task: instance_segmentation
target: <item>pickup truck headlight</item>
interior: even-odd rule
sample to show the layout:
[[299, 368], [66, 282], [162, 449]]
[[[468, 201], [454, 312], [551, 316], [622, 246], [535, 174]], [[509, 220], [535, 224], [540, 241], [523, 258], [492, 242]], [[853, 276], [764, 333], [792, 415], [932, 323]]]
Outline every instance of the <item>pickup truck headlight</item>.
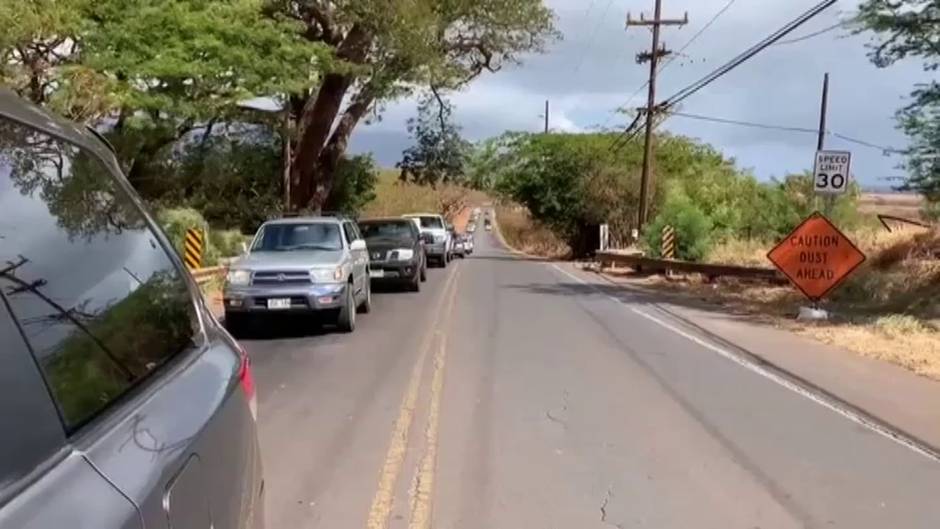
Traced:
[[325, 283], [341, 281], [343, 274], [342, 267], [335, 267], [333, 268], [322, 268], [312, 269], [310, 272], [311, 276], [315, 282], [321, 283]]
[[237, 286], [246, 286], [250, 283], [251, 277], [251, 272], [248, 270], [230, 270], [227, 275], [227, 281], [230, 285]]
[[390, 254], [390, 259], [400, 261], [407, 261], [413, 259], [414, 255], [414, 251], [411, 249], [395, 249]]

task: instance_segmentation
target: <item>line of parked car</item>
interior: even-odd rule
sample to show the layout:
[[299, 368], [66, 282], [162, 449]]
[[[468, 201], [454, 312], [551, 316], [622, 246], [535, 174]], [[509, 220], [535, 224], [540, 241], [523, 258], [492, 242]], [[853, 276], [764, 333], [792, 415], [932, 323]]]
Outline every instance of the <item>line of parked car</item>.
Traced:
[[[113, 147], [91, 128], [65, 121], [0, 87], [0, 365], [0, 529], [198, 527], [260, 529], [264, 519], [264, 485], [256, 426], [257, 394], [249, 356], [212, 313], [176, 251], [122, 173]], [[228, 325], [243, 323], [245, 317], [263, 313], [330, 310], [342, 330], [354, 329], [356, 309], [371, 310], [371, 281], [398, 281], [417, 291], [430, 261], [444, 267], [451, 258], [472, 252], [472, 241], [455, 232], [439, 214], [357, 222], [343, 217], [287, 218], [263, 224], [247, 252], [232, 268], [224, 291]]]
[[426, 279], [429, 265], [445, 267], [455, 258], [470, 255], [474, 247], [472, 233], [459, 233], [441, 214], [417, 213], [397, 217], [374, 218], [356, 221], [341, 215], [282, 218], [265, 222], [258, 230], [244, 254], [230, 265], [223, 294], [226, 327], [236, 334], [254, 318], [281, 313], [327, 315], [341, 332], [354, 332], [357, 312], [367, 313], [372, 310], [372, 284], [396, 284], [416, 293]]

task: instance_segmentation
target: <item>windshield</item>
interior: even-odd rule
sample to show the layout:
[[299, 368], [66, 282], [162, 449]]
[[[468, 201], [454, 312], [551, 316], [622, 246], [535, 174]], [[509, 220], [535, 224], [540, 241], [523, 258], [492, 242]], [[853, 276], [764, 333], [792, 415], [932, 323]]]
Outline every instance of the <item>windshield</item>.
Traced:
[[359, 224], [360, 230], [363, 236], [366, 240], [382, 238], [399, 239], [412, 239], [414, 235], [412, 227], [411, 221], [390, 221], [386, 222], [363, 222]]
[[264, 226], [251, 249], [252, 253], [259, 252], [312, 250], [335, 251], [342, 250], [342, 242], [338, 224], [322, 222], [320, 223], [291, 223], [271, 224]]

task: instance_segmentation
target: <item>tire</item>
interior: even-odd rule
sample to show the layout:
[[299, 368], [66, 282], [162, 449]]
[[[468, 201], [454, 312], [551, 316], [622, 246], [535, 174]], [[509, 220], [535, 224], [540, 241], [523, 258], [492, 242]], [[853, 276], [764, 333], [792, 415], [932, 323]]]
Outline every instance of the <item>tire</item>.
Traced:
[[446, 268], [448, 264], [449, 260], [447, 254], [445, 253], [440, 259], [439, 264], [441, 268]]
[[364, 301], [360, 304], [358, 308], [358, 312], [365, 314], [371, 313], [372, 308], [371, 285], [371, 281], [367, 279], [365, 289], [365, 297]]
[[345, 333], [352, 333], [355, 329], [356, 321], [356, 312], [354, 295], [352, 290], [352, 284], [349, 284], [346, 290], [346, 299], [337, 316], [336, 324], [338, 331]]
[[427, 279], [427, 259], [425, 259], [420, 270], [420, 281], [424, 283]]
[[419, 292], [421, 287], [421, 283], [420, 274], [416, 274], [413, 280], [409, 282], [407, 287], [408, 291], [413, 292]]

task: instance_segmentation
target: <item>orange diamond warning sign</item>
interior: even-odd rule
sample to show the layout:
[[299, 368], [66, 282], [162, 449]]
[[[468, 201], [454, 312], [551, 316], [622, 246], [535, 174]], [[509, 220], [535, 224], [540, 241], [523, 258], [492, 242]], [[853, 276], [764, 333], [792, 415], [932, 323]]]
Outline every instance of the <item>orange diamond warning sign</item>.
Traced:
[[817, 211], [805, 220], [774, 248], [768, 254], [768, 259], [800, 290], [811, 300], [816, 301], [823, 297], [840, 283], [865, 261], [865, 255], [823, 215]]

